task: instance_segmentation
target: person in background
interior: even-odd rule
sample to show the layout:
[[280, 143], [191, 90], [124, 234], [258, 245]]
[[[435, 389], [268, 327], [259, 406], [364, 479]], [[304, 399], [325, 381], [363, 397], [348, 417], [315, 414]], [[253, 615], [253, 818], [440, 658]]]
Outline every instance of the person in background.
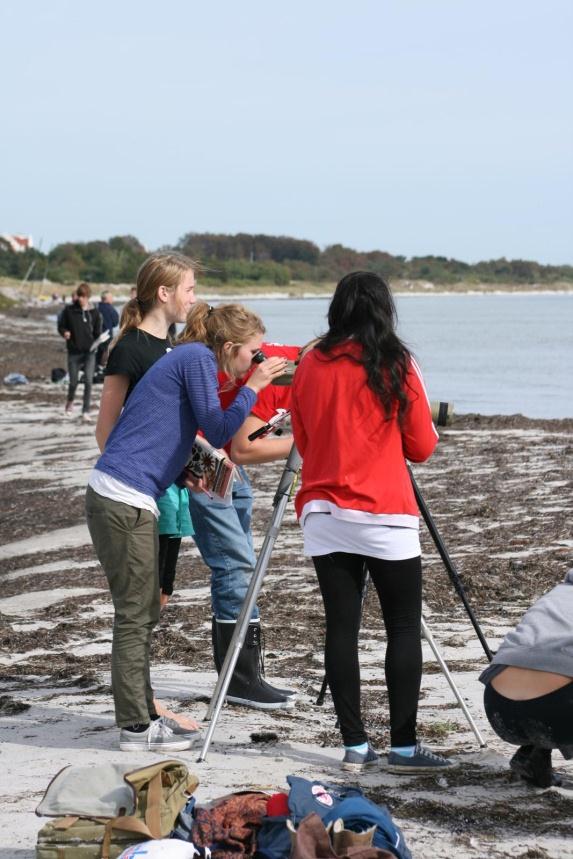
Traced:
[[113, 337], [113, 332], [119, 322], [119, 316], [117, 311], [113, 305], [113, 294], [108, 290], [101, 292], [101, 299], [98, 305], [98, 309], [102, 318], [102, 334], [108, 332], [110, 340], [100, 344], [97, 350], [96, 357], [96, 362], [98, 367], [105, 366], [111, 338]]
[[87, 422], [91, 420], [90, 414], [91, 392], [95, 367], [96, 353], [91, 347], [100, 335], [102, 330], [102, 319], [99, 311], [90, 304], [91, 289], [87, 283], [81, 283], [76, 290], [76, 300], [65, 307], [58, 319], [58, 332], [66, 341], [68, 360], [69, 385], [65, 410], [65, 416], [72, 417], [74, 400], [80, 369], [84, 370], [84, 385], [82, 415], [82, 420]]
[[391, 746], [387, 769], [398, 773], [431, 772], [448, 768], [453, 764], [418, 744], [416, 734], [417, 710], [422, 670], [421, 629], [422, 580], [419, 515], [405, 459], [422, 463], [432, 454], [438, 440], [420, 370], [396, 332], [396, 311], [390, 289], [381, 276], [360, 270], [344, 277], [337, 286], [328, 311], [328, 331], [303, 358], [294, 376], [291, 408], [294, 439], [303, 460], [301, 484], [294, 503], [304, 536], [304, 552], [313, 559], [326, 613], [325, 669], [344, 743], [343, 769], [354, 771], [380, 766], [380, 759], [369, 743], [361, 716], [358, 644], [365, 568], [378, 594], [387, 636], [385, 671], [389, 701]]
[[502, 740], [519, 747], [510, 762], [510, 768], [524, 780], [536, 786], [544, 788], [560, 784], [560, 779], [552, 770], [552, 749], [559, 749], [566, 759], [573, 759], [573, 568], [566, 575], [565, 580], [539, 599], [526, 613], [516, 628], [507, 634], [489, 666], [480, 676], [480, 681], [485, 684], [484, 699], [485, 712], [493, 729]]
[[[213, 446], [220, 447], [230, 440], [254, 406], [258, 392], [285, 371], [286, 360], [273, 357], [257, 367], [228, 409], [222, 410], [218, 395], [217, 368], [234, 379], [245, 374], [261, 345], [264, 328], [259, 317], [237, 304], [212, 308], [202, 302], [191, 310], [185, 330], [189, 339], [158, 360], [137, 384], [107, 440], [103, 452], [90, 475], [86, 497], [87, 522], [96, 552], [108, 580], [115, 610], [112, 652], [112, 688], [122, 751], [179, 751], [190, 747], [194, 739], [176, 734], [155, 710], [149, 670], [151, 635], [159, 617], [157, 501], [176, 479], [182, 480], [198, 427]], [[186, 480], [193, 491], [203, 491], [203, 481], [187, 474]]]

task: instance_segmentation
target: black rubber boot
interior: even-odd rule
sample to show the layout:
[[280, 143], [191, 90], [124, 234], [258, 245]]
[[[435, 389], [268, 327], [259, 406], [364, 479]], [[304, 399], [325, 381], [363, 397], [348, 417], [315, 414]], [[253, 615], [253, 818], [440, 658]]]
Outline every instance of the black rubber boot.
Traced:
[[[260, 642], [260, 622], [250, 622], [244, 642], [238, 658], [226, 698], [227, 702], [257, 709], [287, 709], [294, 706], [293, 697], [284, 694], [267, 683], [261, 675]], [[221, 621], [213, 618], [212, 633], [214, 659], [216, 667], [219, 672], [235, 629], [236, 623]]]
[[[260, 640], [262, 637], [262, 629], [259, 620], [250, 622], [250, 626], [253, 627], [253, 638], [258, 638], [260, 673], [260, 682], [268, 689], [281, 696], [295, 700], [298, 694], [295, 690], [286, 689], [274, 686], [267, 681], [264, 676], [264, 666], [263, 659], [261, 655], [261, 645]], [[216, 620], [214, 616], [212, 618], [212, 641], [214, 661], [217, 672], [220, 673], [222, 662], [226, 653], [226, 647], [221, 659], [218, 652], [216, 628]], [[233, 632], [235, 625], [233, 622]]]
[[252, 634], [253, 638], [253, 643], [257, 644], [259, 651], [260, 681], [266, 688], [283, 697], [294, 700], [297, 696], [297, 692], [293, 690], [276, 687], [268, 682], [264, 676], [264, 666], [262, 640], [263, 642], [263, 633], [260, 620], [250, 621], [250, 626], [253, 630]]

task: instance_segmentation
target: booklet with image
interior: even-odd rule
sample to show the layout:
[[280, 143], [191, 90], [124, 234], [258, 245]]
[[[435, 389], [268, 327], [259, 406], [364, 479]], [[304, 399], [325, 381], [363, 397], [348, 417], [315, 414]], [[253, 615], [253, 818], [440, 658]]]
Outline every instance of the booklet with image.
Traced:
[[222, 453], [211, 445], [202, 436], [196, 436], [187, 468], [194, 474], [203, 478], [205, 483], [205, 488], [208, 493], [220, 500], [230, 503], [233, 483], [237, 470], [235, 465]]

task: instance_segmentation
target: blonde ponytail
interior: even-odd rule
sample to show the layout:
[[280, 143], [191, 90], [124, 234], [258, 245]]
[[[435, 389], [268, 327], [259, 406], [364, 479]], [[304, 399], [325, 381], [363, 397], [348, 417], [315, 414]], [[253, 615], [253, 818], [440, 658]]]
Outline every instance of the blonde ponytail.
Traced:
[[133, 328], [137, 328], [143, 320], [144, 316], [143, 314], [137, 298], [131, 298], [124, 306], [121, 312], [120, 321], [120, 330], [118, 339], [122, 336], [129, 330]]
[[[177, 341], [177, 345], [192, 342], [202, 342], [213, 350], [219, 366], [232, 380], [236, 377], [232, 369], [232, 362], [239, 348], [258, 334], [265, 334], [265, 327], [260, 317], [241, 304], [225, 304], [214, 307], [205, 302], [197, 302], [191, 309], [187, 317], [186, 325]], [[225, 351], [223, 347], [228, 341], [233, 344], [231, 350]]]

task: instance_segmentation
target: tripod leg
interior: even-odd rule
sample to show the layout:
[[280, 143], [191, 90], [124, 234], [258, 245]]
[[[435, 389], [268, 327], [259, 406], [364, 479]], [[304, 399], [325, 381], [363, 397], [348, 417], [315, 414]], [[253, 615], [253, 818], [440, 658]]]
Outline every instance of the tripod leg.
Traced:
[[421, 627], [423, 635], [435, 656], [445, 677], [449, 684], [455, 697], [467, 720], [469, 725], [482, 749], [487, 746], [465, 702], [462, 697], [448, 668], [423, 617], [421, 618]]
[[252, 611], [257, 599], [287, 505], [291, 488], [300, 464], [300, 457], [294, 444], [282, 474], [274, 501], [274, 509], [270, 524], [247, 591], [244, 602], [215, 687], [205, 718], [210, 721], [198, 762], [205, 760], [237, 661], [240, 652], [244, 642]]
[[323, 706], [325, 698], [328, 685], [327, 677], [325, 672], [323, 679], [322, 685], [316, 700], [315, 704], [318, 706]]
[[470, 605], [458, 574], [421, 493], [410, 467], [407, 466], [418, 506], [442, 560], [451, 581], [464, 606], [488, 660], [492, 660], [493, 656], [477, 619]]

